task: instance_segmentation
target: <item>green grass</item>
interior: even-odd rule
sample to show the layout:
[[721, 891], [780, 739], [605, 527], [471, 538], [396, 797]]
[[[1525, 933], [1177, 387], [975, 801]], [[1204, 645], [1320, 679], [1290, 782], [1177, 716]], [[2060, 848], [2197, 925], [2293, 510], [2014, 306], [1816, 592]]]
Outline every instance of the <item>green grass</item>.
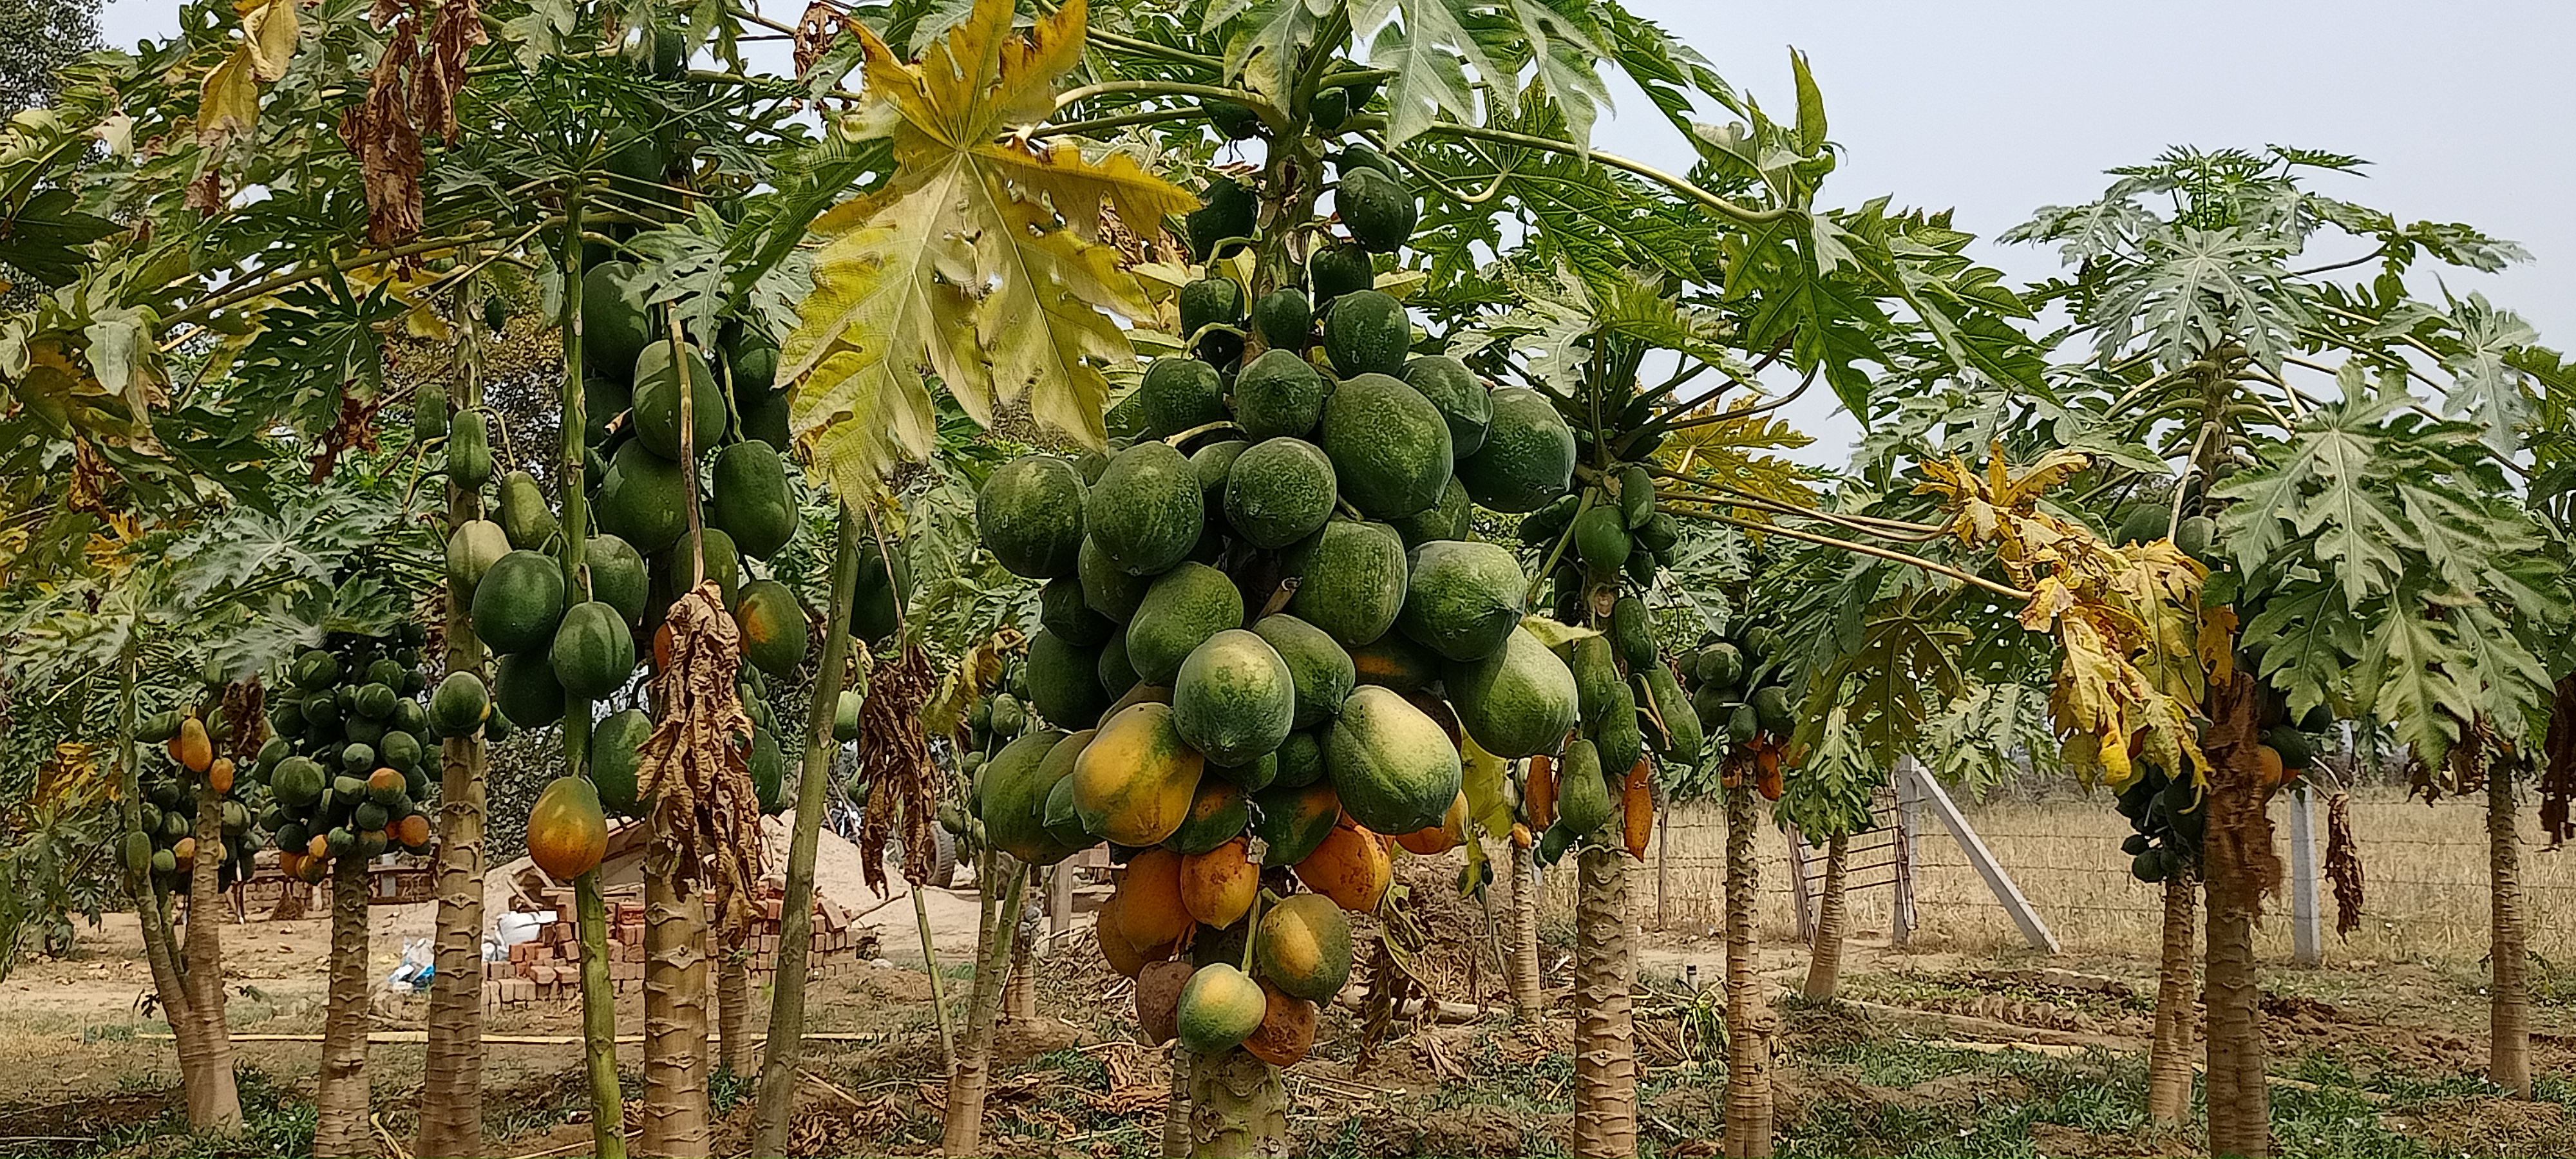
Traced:
[[172, 1107], [154, 1119], [101, 1133], [93, 1150], [100, 1152], [129, 1150], [151, 1140], [180, 1137], [189, 1139], [184, 1154], [221, 1158], [256, 1156], [300, 1156], [312, 1153], [316, 1110], [311, 1100], [290, 1086], [282, 1085], [255, 1067], [239, 1067], [235, 1077], [244, 1120], [240, 1134], [220, 1137], [197, 1136], [189, 1129], [183, 1096], [172, 1090]]

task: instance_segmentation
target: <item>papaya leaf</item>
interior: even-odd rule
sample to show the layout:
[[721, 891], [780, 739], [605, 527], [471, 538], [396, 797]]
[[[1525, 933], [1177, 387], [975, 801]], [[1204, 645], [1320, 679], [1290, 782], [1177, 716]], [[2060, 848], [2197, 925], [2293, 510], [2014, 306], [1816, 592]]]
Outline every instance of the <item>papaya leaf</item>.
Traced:
[[814, 288], [783, 348], [781, 376], [798, 382], [791, 401], [791, 427], [845, 494], [864, 494], [899, 458], [926, 456], [936, 436], [925, 366], [975, 422], [988, 426], [996, 409], [1026, 396], [1035, 419], [1092, 447], [1105, 442], [1106, 367], [1134, 358], [1118, 319], [1150, 316], [1151, 306], [1116, 248], [1101, 242], [1104, 209], [1137, 230], [1195, 206], [1195, 199], [1115, 152], [1095, 162], [1071, 141], [1035, 144], [1023, 132], [1054, 113], [1054, 83], [1080, 61], [1086, 4], [1074, 0], [1014, 38], [1010, 0], [978, 0], [970, 17], [909, 64], [862, 24], [854, 30], [865, 47], [864, 103], [853, 123], [857, 135], [890, 137], [896, 173], [884, 187], [844, 203], [815, 220], [813, 231], [827, 238], [814, 262]]

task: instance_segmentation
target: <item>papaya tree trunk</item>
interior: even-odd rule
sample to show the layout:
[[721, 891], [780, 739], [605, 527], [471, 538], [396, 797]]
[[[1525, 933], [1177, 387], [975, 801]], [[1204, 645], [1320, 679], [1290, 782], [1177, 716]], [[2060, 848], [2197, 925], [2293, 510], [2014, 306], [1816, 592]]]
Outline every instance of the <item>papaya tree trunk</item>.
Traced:
[[827, 619], [821, 667], [814, 684], [787, 864], [774, 985], [755, 1116], [754, 1155], [784, 1155], [795, 1072], [800, 1063], [820, 827], [827, 807], [834, 758], [840, 748], [833, 731], [849, 665], [849, 617], [854, 598], [862, 529], [855, 511], [844, 502], [839, 507], [834, 553], [831, 612]]
[[1725, 892], [1726, 962], [1726, 1016], [1728, 1065], [1724, 1115], [1726, 1159], [1768, 1159], [1772, 1154], [1771, 1038], [1775, 1023], [1758, 969], [1755, 917], [1758, 883], [1754, 838], [1758, 822], [1749, 768], [1725, 791], [1727, 831]]
[[1167, 1064], [1169, 1071], [1169, 1087], [1162, 1136], [1162, 1156], [1166, 1159], [1188, 1159], [1191, 1153], [1191, 1138], [1189, 1122], [1190, 1097], [1189, 1090], [1193, 1064], [1190, 1052], [1175, 1040], [1167, 1047]]
[[[1032, 940], [1015, 926], [1015, 930], [1001, 1016], [1005, 1021], [1028, 1022], [1037, 1018], [1037, 1009]], [[1027, 869], [1028, 885], [1042, 887], [1036, 867]]]
[[352, 855], [335, 858], [332, 869], [327, 1006], [316, 1091], [315, 1156], [328, 1158], [370, 1155], [374, 1152], [368, 1124], [369, 1090], [365, 1068], [371, 1024], [368, 983], [368, 865], [364, 858]]
[[665, 813], [655, 809], [644, 874], [646, 960], [644, 994], [644, 1101], [638, 1151], [650, 1156], [697, 1157], [710, 1154], [711, 1139], [705, 1082], [707, 963], [703, 901], [695, 889], [677, 882], [681, 850], [658, 819]]
[[1287, 1122], [1287, 1097], [1280, 1070], [1236, 1046], [1215, 1054], [1189, 1054], [1189, 1109], [1190, 1155], [1197, 1159], [1285, 1159], [1291, 1146]]
[[2513, 785], [2509, 763], [2498, 759], [2489, 767], [2487, 825], [2490, 847], [2491, 903], [2491, 1053], [2490, 1080], [2521, 1098], [2531, 1098], [2530, 1005], [2525, 922]]
[[2206, 1097], [2210, 1149], [2214, 1156], [2258, 1158], [2269, 1155], [2267, 1055], [2261, 1020], [2259, 981], [2253, 951], [2253, 930], [2262, 895], [2279, 870], [2264, 809], [2256, 748], [2260, 714], [2260, 695], [2251, 675], [2240, 672], [2226, 689], [2215, 691], [2206, 746], [2212, 765], [2204, 809], [2208, 810], [2204, 851], [2207, 896]]
[[[189, 964], [170, 919], [170, 896], [147, 869], [128, 868], [127, 886], [134, 903], [158, 1000], [171, 1029], [179, 1060], [191, 1129], [199, 1135], [228, 1135], [240, 1130], [242, 1119], [228, 1036], [210, 1038], [189, 975]], [[135, 738], [137, 709], [138, 645], [130, 640], [120, 663], [120, 690], [117, 751], [123, 820], [128, 833], [141, 832], [140, 768]], [[223, 1028], [220, 1002], [212, 1016], [215, 1030]]]
[[1836, 997], [1847, 919], [1845, 897], [1848, 835], [1837, 832], [1828, 839], [1825, 868], [1810, 951], [1809, 968], [1802, 995], [1809, 1001], [1826, 1001]]
[[[607, 957], [604, 933], [607, 922], [605, 905], [596, 868], [575, 879], [576, 924], [579, 932], [585, 1084], [590, 1094], [594, 1150], [597, 1159], [624, 1159], [627, 1153], [622, 1087], [617, 1068], [614, 993]], [[595, 940], [592, 931], [602, 932]]]
[[[565, 289], [559, 316], [564, 366], [559, 382], [562, 532], [559, 558], [566, 589], [574, 600], [587, 600], [592, 590], [584, 556], [591, 521], [583, 485], [587, 464], [583, 353], [581, 243], [582, 203], [577, 188], [567, 199], [566, 233], [561, 247]], [[607, 964], [606, 910], [595, 868], [575, 880], [575, 923], [579, 954], [585, 1075], [590, 1094], [593, 1143], [599, 1159], [623, 1159], [625, 1148], [622, 1093], [616, 1071], [614, 990]], [[567, 771], [587, 777], [592, 710], [589, 698], [568, 693], [559, 728]], [[682, 398], [683, 426], [689, 400]]]
[[[189, 1084], [192, 1124], [203, 1121], [228, 1134], [241, 1127], [241, 1113], [226, 1015], [220, 929], [224, 920], [217, 877], [224, 848], [219, 794], [200, 791], [195, 840], [196, 853], [190, 869], [188, 916], [183, 950], [185, 961], [184, 985], [189, 995], [189, 1010], [197, 1024], [200, 1047], [198, 1066], [203, 1082]], [[201, 1113], [197, 1103], [200, 1089], [207, 1099]]]
[[1636, 1102], [1633, 1031], [1630, 1007], [1635, 948], [1630, 935], [1627, 859], [1621, 850], [1591, 845], [1580, 852], [1577, 914], [1574, 1154], [1585, 1159], [1611, 1159], [1636, 1155]]
[[1537, 889], [1531, 848], [1514, 839], [1510, 843], [1509, 932], [1512, 944], [1507, 958], [1507, 980], [1515, 1021], [1533, 1025], [1543, 1018], [1545, 1003], [1538, 946]]
[[[437, 899], [433, 947], [434, 972], [424, 1024], [427, 1038], [414, 1155], [477, 1155], [483, 1151], [481, 1092], [484, 964], [482, 960], [484, 833], [487, 817], [485, 748], [479, 733], [444, 739], [440, 745], [439, 843], [435, 872]], [[449, 591], [443, 597], [442, 655], [444, 671], [485, 675], [482, 648], [474, 634], [468, 601]], [[446, 386], [450, 413], [481, 407], [479, 349], [469, 342], [466, 355]], [[481, 495], [451, 481], [446, 482], [446, 524], [451, 530], [481, 516]], [[579, 527], [574, 496], [566, 496], [566, 527]], [[568, 279], [566, 292], [578, 310], [578, 277]], [[476, 308], [460, 307], [471, 336]], [[578, 410], [567, 414], [567, 429], [579, 431]], [[567, 338], [578, 356], [578, 335]]]
[[2164, 881], [2163, 919], [2154, 1032], [2149, 1065], [2147, 1099], [2150, 1118], [2159, 1124], [2178, 1125], [2188, 1120], [2194, 1076], [2193, 1061], [2197, 1019], [2194, 974], [2196, 884], [2188, 873], [2176, 872]]
[[985, 922], [978, 946], [965, 1036], [948, 1076], [942, 1154], [954, 1157], [982, 1154], [981, 1121], [990, 1079], [989, 1062], [993, 1029], [1025, 891], [1025, 877], [1014, 860], [997, 851], [988, 851], [986, 882], [1007, 878], [1005, 893], [992, 920]]
[[718, 954], [717, 987], [717, 1010], [718, 1068], [737, 1076], [744, 1075], [746, 1062], [744, 1051], [750, 1005], [749, 948], [739, 943], [724, 947]]

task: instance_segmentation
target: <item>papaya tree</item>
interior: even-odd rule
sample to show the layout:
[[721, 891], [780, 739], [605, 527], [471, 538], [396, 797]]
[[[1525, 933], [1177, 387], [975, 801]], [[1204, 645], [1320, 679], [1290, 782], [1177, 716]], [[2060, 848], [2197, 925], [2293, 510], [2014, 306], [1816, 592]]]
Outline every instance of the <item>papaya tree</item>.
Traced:
[[[2057, 244], [2076, 272], [2044, 291], [2068, 304], [2088, 357], [2063, 371], [2054, 405], [2077, 417], [2059, 433], [2148, 450], [2155, 462], [2102, 462], [2084, 482], [2097, 502], [2144, 499], [2140, 530], [2207, 556], [2212, 572], [2193, 642], [2174, 639], [2168, 687], [2205, 705], [2210, 769], [2199, 810], [2201, 872], [2207, 893], [2210, 1147], [2218, 1154], [2266, 1154], [2271, 1147], [2251, 927], [2278, 870], [2261, 804], [2285, 784], [2309, 731], [2333, 717], [2381, 724], [2417, 753], [2436, 788], [2454, 792], [2477, 779], [2482, 735], [2523, 750], [2548, 715], [2552, 679], [2530, 644], [2566, 615], [2564, 570], [2528, 508], [2514, 498], [2519, 419], [2532, 392], [2530, 330], [2480, 297], [2426, 299], [2409, 284], [2418, 262], [2490, 270], [2522, 256], [2518, 248], [2459, 224], [2412, 223], [2310, 190], [2306, 176], [2358, 170], [2357, 158], [2280, 147], [2260, 152], [2176, 150], [2124, 171], [2097, 202], [2045, 209], [2008, 237]], [[2106, 736], [2097, 752], [2069, 752], [2123, 790], [2150, 769], [2188, 779], [2161, 760], [2142, 771]], [[2362, 255], [2300, 267], [2314, 245]], [[2370, 280], [2345, 283], [2332, 275], [2358, 267]]]

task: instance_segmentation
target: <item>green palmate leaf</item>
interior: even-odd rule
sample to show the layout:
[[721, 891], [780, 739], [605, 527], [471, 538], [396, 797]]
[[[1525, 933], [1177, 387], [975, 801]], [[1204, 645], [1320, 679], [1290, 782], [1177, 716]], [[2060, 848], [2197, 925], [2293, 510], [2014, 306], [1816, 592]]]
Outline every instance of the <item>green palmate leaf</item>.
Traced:
[[1605, 2], [1595, 6], [1609, 59], [1619, 66], [1675, 128], [1689, 138], [1698, 110], [1693, 93], [1711, 98], [1721, 105], [1732, 105], [1738, 101], [1733, 90], [1700, 52], [1672, 38], [1661, 26], [1632, 14], [1621, 4]]
[[2526, 716], [2546, 717], [2553, 691], [2548, 667], [2517, 638], [2510, 624], [2484, 605], [2473, 604], [2452, 609], [2453, 637], [2466, 660], [2457, 677], [2468, 688], [2479, 713], [2511, 734], [2520, 734]]
[[1476, 91], [1461, 57], [1412, 25], [1388, 24], [1381, 28], [1370, 45], [1369, 64], [1393, 71], [1397, 75], [1381, 90], [1389, 105], [1388, 140], [1398, 145], [1419, 135], [1444, 116], [1463, 121], [1474, 121], [1477, 112]]
[[2390, 724], [2400, 742], [2413, 745], [2421, 758], [2437, 768], [2459, 736], [2460, 722], [2474, 718], [2478, 700], [2453, 674], [2452, 669], [2466, 667], [2471, 661], [2441, 624], [2411, 613], [2379, 616], [2352, 676], [2359, 706]]
[[1796, 131], [1800, 152], [1815, 155], [1824, 148], [1827, 140], [1827, 121], [1823, 100], [1804, 54], [1793, 50], [1791, 60], [1796, 96]]
[[1927, 761], [1930, 771], [1944, 782], [1972, 789], [2010, 783], [2023, 775], [2021, 760], [2040, 766], [2054, 763], [2059, 748], [2048, 718], [2047, 689], [2014, 682], [1975, 684], [1924, 725], [1918, 756]]
[[2343, 682], [2348, 663], [2360, 656], [2366, 646], [2362, 622], [2354, 616], [2335, 585], [2323, 582], [2308, 582], [2276, 591], [2241, 633], [2242, 642], [2262, 648], [2260, 676], [2287, 695], [2294, 716], [2320, 704], [2349, 702]]
[[41, 191], [0, 220], [0, 252], [5, 252], [8, 264], [47, 287], [57, 287], [77, 281], [83, 246], [124, 230], [116, 222], [74, 209], [78, 196], [65, 188]]
[[862, 132], [890, 137], [897, 172], [886, 187], [827, 212], [813, 227], [829, 238], [814, 260], [814, 288], [782, 353], [781, 378], [805, 377], [791, 403], [791, 424], [846, 494], [863, 493], [897, 458], [927, 454], [935, 431], [925, 366], [976, 423], [988, 424], [996, 407], [1026, 396], [1035, 419], [1093, 446], [1103, 442], [1108, 366], [1133, 360], [1132, 348], [1115, 318], [1148, 316], [1152, 310], [1116, 249], [1097, 241], [1104, 206], [1135, 229], [1194, 206], [1194, 199], [1116, 153], [1091, 162], [1074, 143], [1037, 146], [1010, 132], [1053, 114], [1053, 82], [1079, 62], [1085, 6], [1076, 0], [1013, 39], [1009, 0], [979, 0], [971, 17], [931, 48], [920, 65], [906, 65], [867, 30], [867, 90]]
[[1253, 7], [1242, 28], [1227, 39], [1223, 75], [1228, 82], [1241, 78], [1254, 90], [1283, 103], [1291, 94], [1295, 71], [1318, 35], [1337, 0], [1274, 0], [1256, 7], [1240, 3], [1219, 3], [1208, 9], [1201, 30], [1213, 32], [1248, 7]]
[[1522, 97], [1524, 104], [1544, 96], [1559, 111], [1569, 139], [1580, 151], [1588, 150], [1589, 135], [1600, 109], [1611, 105], [1610, 97], [1597, 67], [1606, 52], [1583, 26], [1584, 16], [1558, 11], [1559, 0], [1512, 0], [1509, 10], [1516, 20], [1515, 33], [1532, 65], [1529, 85]]
[[2537, 342], [2537, 332], [2514, 313], [2492, 307], [2482, 294], [2472, 293], [2467, 299], [2454, 301], [2449, 321], [2456, 334], [2440, 362], [2453, 378], [2442, 400], [2445, 414], [2466, 415], [2481, 428], [2487, 445], [2499, 454], [2510, 454], [2518, 448], [2516, 430], [2526, 415], [2524, 376], [2511, 360], [2514, 352]]
[[1838, 703], [1826, 711], [1816, 729], [1817, 737], [1791, 775], [1784, 778], [1783, 790], [1773, 817], [1785, 826], [1792, 826], [1809, 841], [1819, 841], [1836, 834], [1850, 834], [1866, 827], [1870, 821], [1870, 806], [1876, 787], [1885, 782], [1888, 763], [1864, 745], [1860, 730], [1849, 719], [1852, 710]]
[[2241, 343], [2258, 361], [2277, 372], [2281, 357], [2295, 348], [2297, 330], [2313, 320], [2294, 291], [2281, 261], [2287, 252], [2280, 244], [2229, 228], [2204, 230], [2185, 226], [2143, 240], [2144, 259], [2113, 276], [2090, 314], [2102, 320], [2095, 352], [2106, 363], [2137, 343], [2152, 351], [2158, 367], [2170, 370], [2231, 342]]
[[2386, 496], [2376, 490], [2372, 464], [2386, 437], [2382, 423], [2406, 404], [2402, 392], [2373, 394], [2365, 388], [2358, 367], [2347, 367], [2342, 400], [2317, 408], [2294, 432], [2272, 465], [2243, 473], [2214, 489], [2216, 496], [2233, 501], [2221, 516], [2223, 537], [2243, 572], [2255, 573], [2295, 535], [2315, 539], [2318, 559], [2334, 564], [2348, 604], [2355, 607], [2372, 594], [2385, 591], [2405, 568], [2396, 546], [2412, 538], [2396, 524], [2397, 512]]

